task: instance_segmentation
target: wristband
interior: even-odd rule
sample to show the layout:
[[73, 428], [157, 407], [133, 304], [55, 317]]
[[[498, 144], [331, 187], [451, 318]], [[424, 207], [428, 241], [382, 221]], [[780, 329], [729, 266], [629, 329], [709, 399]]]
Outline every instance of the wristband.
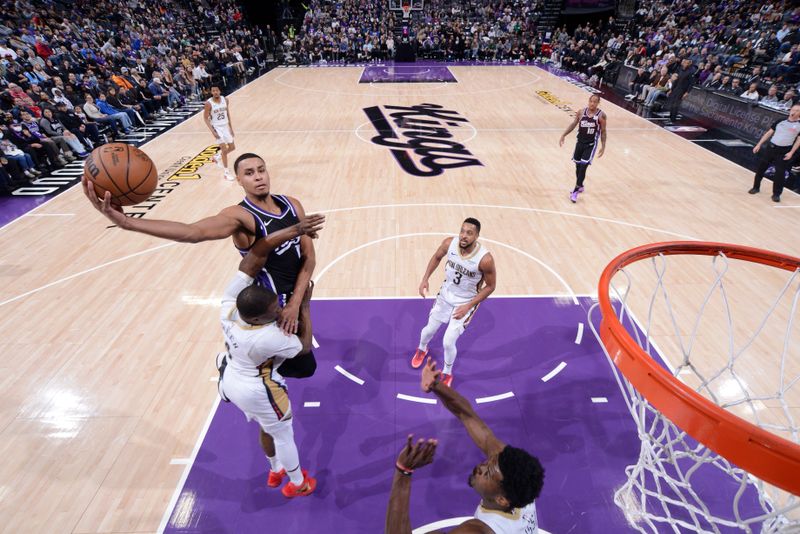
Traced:
[[398, 462], [396, 464], [396, 469], [403, 475], [407, 476], [411, 476], [413, 472], [413, 469], [410, 469], [403, 466]]

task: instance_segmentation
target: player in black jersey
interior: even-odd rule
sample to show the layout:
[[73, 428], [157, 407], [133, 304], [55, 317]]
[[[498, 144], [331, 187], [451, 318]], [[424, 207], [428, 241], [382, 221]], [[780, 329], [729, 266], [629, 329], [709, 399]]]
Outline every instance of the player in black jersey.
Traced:
[[[225, 208], [216, 215], [205, 218], [190, 224], [172, 221], [132, 218], [125, 216], [122, 208], [111, 203], [110, 194], [99, 200], [91, 182], [83, 178], [84, 192], [95, 207], [120, 228], [175, 241], [194, 243], [231, 237], [240, 253], [245, 254], [258, 239], [283, 228], [294, 227], [296, 237], [281, 244], [270, 254], [259, 279], [260, 283], [278, 295], [283, 307], [280, 314], [279, 325], [286, 333], [296, 333], [300, 306], [315, 267], [315, 254], [312, 238], [316, 238], [325, 218], [318, 214], [306, 215], [300, 202], [292, 197], [270, 194], [270, 178], [263, 159], [256, 154], [248, 153], [238, 157], [233, 165], [236, 177], [246, 194], [243, 203]], [[283, 376], [297, 378], [311, 376], [316, 368], [313, 352], [309, 355], [289, 360], [279, 369]]]
[[584, 182], [586, 175], [586, 170], [593, 160], [597, 147], [598, 137], [601, 145], [597, 156], [601, 157], [604, 153], [606, 141], [606, 115], [598, 108], [600, 100], [598, 95], [594, 94], [589, 97], [588, 107], [577, 112], [575, 118], [569, 127], [562, 135], [559, 141], [559, 146], [563, 146], [566, 136], [577, 126], [579, 127], [576, 145], [572, 160], [576, 165], [576, 185], [570, 195], [570, 199], [573, 203], [577, 202], [578, 194], [584, 191]]

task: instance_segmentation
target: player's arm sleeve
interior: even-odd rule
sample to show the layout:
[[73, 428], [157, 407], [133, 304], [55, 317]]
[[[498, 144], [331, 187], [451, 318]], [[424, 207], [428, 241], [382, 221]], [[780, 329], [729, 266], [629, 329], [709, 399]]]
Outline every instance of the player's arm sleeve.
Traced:
[[238, 271], [230, 281], [223, 294], [222, 303], [221, 317], [227, 318], [232, 308], [235, 307], [237, 297], [242, 290], [252, 284], [255, 279], [240, 271]]

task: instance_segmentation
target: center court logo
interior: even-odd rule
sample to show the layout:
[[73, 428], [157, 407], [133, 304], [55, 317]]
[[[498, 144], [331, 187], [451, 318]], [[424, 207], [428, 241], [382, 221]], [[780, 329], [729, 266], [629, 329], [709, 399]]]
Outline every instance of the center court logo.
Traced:
[[364, 108], [365, 113], [378, 134], [371, 139], [372, 143], [390, 148], [390, 152], [404, 171], [417, 177], [429, 177], [441, 175], [446, 169], [484, 165], [461, 143], [455, 141], [450, 129], [460, 127], [469, 122], [456, 111], [448, 110], [439, 105], [426, 103], [409, 107], [384, 105], [382, 109], [387, 110], [389, 116], [378, 106]]

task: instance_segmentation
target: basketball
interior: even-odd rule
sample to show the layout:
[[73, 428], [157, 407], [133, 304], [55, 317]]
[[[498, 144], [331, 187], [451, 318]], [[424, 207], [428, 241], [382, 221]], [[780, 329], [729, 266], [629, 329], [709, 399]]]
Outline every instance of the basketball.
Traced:
[[84, 176], [93, 183], [98, 197], [102, 199], [108, 190], [111, 194], [113, 203], [122, 206], [129, 206], [137, 204], [149, 198], [155, 190], [158, 180], [158, 174], [155, 165], [148, 155], [136, 147], [123, 143], [110, 143], [94, 149], [85, 162], [84, 171]]

